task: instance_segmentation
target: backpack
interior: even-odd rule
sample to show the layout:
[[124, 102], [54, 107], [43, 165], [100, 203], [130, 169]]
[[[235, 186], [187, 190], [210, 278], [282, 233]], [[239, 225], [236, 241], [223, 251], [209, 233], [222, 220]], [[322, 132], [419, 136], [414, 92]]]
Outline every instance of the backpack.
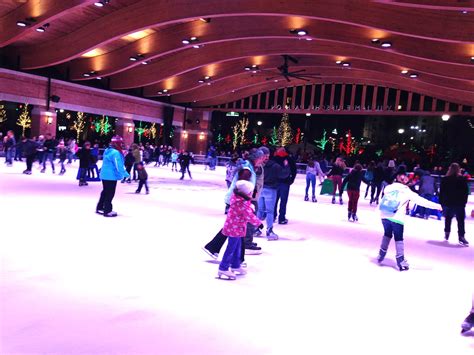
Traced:
[[384, 197], [383, 197], [379, 206], [380, 210], [384, 212], [393, 214], [397, 212], [397, 211], [400, 207], [400, 201], [398, 197], [399, 193], [399, 191], [395, 190], [388, 193], [385, 193]]

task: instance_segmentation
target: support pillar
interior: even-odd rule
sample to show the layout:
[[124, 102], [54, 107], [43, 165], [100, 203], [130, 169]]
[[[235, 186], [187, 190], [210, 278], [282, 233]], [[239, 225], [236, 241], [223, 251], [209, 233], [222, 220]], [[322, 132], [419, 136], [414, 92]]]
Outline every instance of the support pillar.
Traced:
[[120, 119], [116, 122], [115, 133], [117, 135], [118, 135], [122, 136], [124, 143], [126, 147], [130, 147], [134, 142], [134, 136], [135, 128], [134, 121], [130, 119]]
[[209, 128], [210, 122], [210, 112], [193, 112], [188, 116], [192, 121], [192, 123], [186, 123], [185, 128], [177, 132], [175, 141], [176, 147], [178, 147], [180, 151], [189, 151], [195, 154], [206, 154], [209, 140], [211, 140]]
[[53, 109], [47, 111], [45, 107], [35, 106], [31, 113], [31, 137], [48, 134], [48, 133], [55, 137], [57, 128], [57, 112]]

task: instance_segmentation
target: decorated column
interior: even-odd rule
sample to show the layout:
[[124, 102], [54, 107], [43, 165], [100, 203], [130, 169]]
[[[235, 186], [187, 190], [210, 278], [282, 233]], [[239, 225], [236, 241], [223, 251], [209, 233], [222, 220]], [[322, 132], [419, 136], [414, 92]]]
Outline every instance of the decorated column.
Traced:
[[44, 135], [48, 133], [52, 135], [52, 136], [56, 136], [57, 122], [57, 115], [55, 109], [51, 109], [48, 112], [45, 107], [35, 106], [31, 113], [31, 137], [35, 136]]
[[127, 147], [132, 146], [130, 145], [134, 143], [134, 134], [135, 128], [134, 121], [131, 119], [119, 119], [116, 121], [115, 130], [115, 134], [123, 137], [124, 143]]

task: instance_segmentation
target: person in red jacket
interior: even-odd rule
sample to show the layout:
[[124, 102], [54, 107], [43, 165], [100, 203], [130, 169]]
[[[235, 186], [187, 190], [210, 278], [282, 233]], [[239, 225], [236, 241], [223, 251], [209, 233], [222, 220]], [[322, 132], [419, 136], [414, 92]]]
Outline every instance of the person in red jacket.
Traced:
[[[246, 235], [247, 223], [257, 226], [261, 229], [263, 226], [252, 210], [252, 205], [250, 199], [246, 199], [233, 192], [230, 201], [230, 206], [222, 232], [222, 234], [228, 237], [228, 244], [219, 267], [218, 273], [218, 277], [224, 276], [231, 280], [236, 280], [236, 274], [243, 275], [247, 273], [241, 266], [241, 260], [240, 256], [242, 239]], [[239, 179], [236, 183], [236, 188], [239, 192], [251, 197], [255, 187], [253, 183], [249, 181], [251, 177], [250, 169], [245, 169], [239, 173]], [[228, 269], [230, 265], [231, 270]]]

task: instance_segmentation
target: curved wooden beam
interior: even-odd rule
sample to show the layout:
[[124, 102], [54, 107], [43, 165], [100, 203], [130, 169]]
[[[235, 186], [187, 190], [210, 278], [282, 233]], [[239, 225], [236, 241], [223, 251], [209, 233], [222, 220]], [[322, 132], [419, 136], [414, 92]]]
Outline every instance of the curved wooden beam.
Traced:
[[[193, 92], [202, 88], [204, 86], [197, 81], [214, 70], [218, 76], [213, 80], [213, 84], [245, 72], [247, 76], [256, 76], [250, 71], [244, 72], [244, 67], [252, 65], [251, 58], [245, 58], [212, 65], [211, 68], [204, 67], [193, 71], [144, 88], [144, 96], [160, 96], [159, 92], [166, 88], [176, 101], [181, 101], [185, 102], [189, 101], [176, 99], [176, 95]], [[364, 60], [353, 60], [352, 64], [355, 69], [349, 69], [334, 65], [333, 57], [313, 55], [298, 57], [299, 64], [290, 67], [291, 70], [306, 69], [306, 73], [318, 73], [327, 70], [332, 69], [345, 72], [348, 70], [364, 70], [380, 72], [390, 74], [395, 76], [401, 75], [397, 66], [396, 66]], [[466, 85], [466, 81], [440, 77], [424, 73], [421, 80], [427, 83], [446, 88], [447, 90], [451, 89], [469, 92], [474, 92], [474, 85]], [[273, 71], [278, 72], [277, 68], [282, 62], [282, 58], [278, 56], [267, 57], [259, 58], [259, 64], [260, 68]], [[257, 75], [262, 80], [273, 75], [269, 73], [262, 72]]]
[[382, 3], [395, 6], [415, 8], [416, 9], [421, 9], [444, 10], [461, 11], [465, 10], [470, 11], [474, 10], [474, 1], [470, 0], [465, 0], [462, 2], [458, 0], [418, 0], [415, 2], [412, 0], [373, 0], [376, 2]]
[[224, 62], [238, 58], [253, 56], [284, 54], [302, 55], [309, 54], [329, 55], [334, 56], [334, 60], [341, 58], [350, 61], [354, 59], [376, 60], [379, 62], [399, 66], [400, 70], [407, 68], [413, 71], [429, 73], [441, 76], [456, 78], [463, 80], [474, 80], [474, 72], [471, 65], [457, 65], [445, 63], [440, 63], [408, 57], [395, 52], [383, 51], [378, 49], [365, 47], [362, 54], [360, 46], [349, 44], [342, 45], [334, 42], [321, 40], [303, 41], [284, 39], [267, 43], [263, 47], [260, 40], [249, 39], [244, 41], [236, 41], [206, 46], [199, 56], [186, 55], [190, 52], [182, 52], [161, 59], [148, 65], [134, 68], [124, 73], [119, 74], [111, 78], [111, 87], [115, 89], [122, 89], [140, 87], [153, 84], [163, 79], [191, 71], [198, 68], [215, 63]]
[[[354, 79], [362, 83], [365, 79], [374, 81], [380, 84], [387, 82], [395, 83], [405, 90], [412, 91], [416, 91], [422, 88], [424, 92], [437, 97], [443, 97], [453, 102], [457, 102], [470, 103], [471, 106], [474, 101], [474, 91], [469, 92], [453, 89], [446, 89], [445, 87], [414, 80], [394, 74], [390, 74], [373, 70], [365, 70], [357, 69], [345, 70], [338, 68], [318, 68], [318, 71], [322, 74], [320, 79], [313, 79], [319, 82], [331, 83], [334, 82], [334, 78], [338, 78], [341, 83], [351, 83]], [[237, 92], [248, 87], [268, 84], [264, 77], [251, 77], [245, 73], [241, 73], [225, 79], [211, 85], [203, 85], [202, 87], [186, 93], [176, 95], [172, 95], [171, 100], [175, 103], [189, 102], [210, 100], [225, 93]], [[279, 85], [291, 86], [305, 84], [304, 80], [292, 79], [289, 83], [283, 78], [279, 78]], [[303, 69], [312, 70], [312, 67], [300, 67]]]
[[[35, 29], [47, 23], [51, 22], [66, 12], [79, 7], [87, 6], [93, 4], [94, 0], [63, 0], [59, 1], [55, 0], [30, 0], [5, 16], [0, 19], [0, 47], [6, 46], [14, 42], [19, 40]], [[20, 27], [16, 25], [17, 21], [25, 20], [27, 18], [34, 18], [35, 20], [34, 24], [26, 27]]]
[[335, 1], [331, 0], [282, 2], [275, 6], [274, 0], [241, 0], [237, 2], [206, 0], [201, 0], [198, 7], [194, 0], [184, 0], [170, 4], [164, 1], [150, 0], [141, 0], [128, 7], [121, 9], [92, 22], [76, 31], [72, 32], [57, 40], [36, 46], [21, 48], [22, 68], [29, 69], [53, 65], [68, 61], [96, 47], [120, 37], [143, 29], [201, 18], [225, 17], [254, 15], [271, 16], [298, 16], [352, 24], [367, 28], [378, 28], [398, 34], [405, 34], [414, 37], [451, 42], [472, 42], [472, 31], [459, 31], [460, 23], [466, 28], [474, 28], [474, 19], [466, 17], [461, 13], [454, 13], [424, 9], [420, 9], [415, 12], [409, 8], [400, 8], [397, 12], [393, 12], [390, 6], [365, 0], [356, 1], [346, 0]]
[[[361, 84], [388, 87], [402, 90], [406, 90], [460, 104], [472, 106], [472, 98], [465, 100], [455, 95], [446, 95], [446, 92], [439, 88], [433, 88], [428, 84], [417, 82], [408, 87], [402, 82], [400, 78], [388, 78], [382, 74], [378, 73], [379, 79], [336, 77], [331, 77], [329, 83]], [[283, 88], [287, 85], [282, 85], [281, 80], [277, 83], [273, 82], [262, 82], [247, 86], [233, 92], [218, 93], [214, 98], [201, 101], [191, 102], [191, 106], [196, 107], [209, 107], [235, 101], [261, 93], [277, 89]], [[327, 83], [329, 81], [321, 80], [315, 80], [308, 83], [299, 82], [292, 85], [316, 84]]]
[[[99, 72], [102, 78], [141, 65], [139, 61], [133, 62], [128, 59], [140, 53], [148, 61], [181, 51], [187, 50], [191, 45], [185, 46], [180, 42], [184, 39], [199, 33], [199, 45], [206, 45], [229, 41], [241, 40], [250, 38], [268, 40], [282, 38], [296, 38], [288, 31], [292, 28], [289, 22], [293, 19], [286, 17], [260, 17], [251, 16], [247, 17], [214, 18], [211, 23], [204, 23], [200, 21], [194, 21], [176, 25], [154, 33], [146, 37], [131, 43], [114, 51], [93, 58], [77, 59], [70, 64], [70, 75], [72, 80], [84, 80], [83, 73], [92, 71]], [[462, 43], [444, 43], [386, 33], [380, 37], [381, 41], [385, 39], [393, 42], [395, 52], [413, 57], [428, 59], [434, 61], [454, 63], [466, 66], [469, 62], [469, 56], [470, 46]], [[345, 44], [350, 43], [362, 46], [361, 52], [367, 47], [380, 49], [386, 51], [378, 45], [372, 44], [371, 40], [374, 36], [370, 36], [367, 30], [357, 26], [317, 20], [307, 20], [305, 28], [309, 33], [308, 39], [317, 39], [330, 40]], [[307, 39], [295, 37], [301, 40]]]

